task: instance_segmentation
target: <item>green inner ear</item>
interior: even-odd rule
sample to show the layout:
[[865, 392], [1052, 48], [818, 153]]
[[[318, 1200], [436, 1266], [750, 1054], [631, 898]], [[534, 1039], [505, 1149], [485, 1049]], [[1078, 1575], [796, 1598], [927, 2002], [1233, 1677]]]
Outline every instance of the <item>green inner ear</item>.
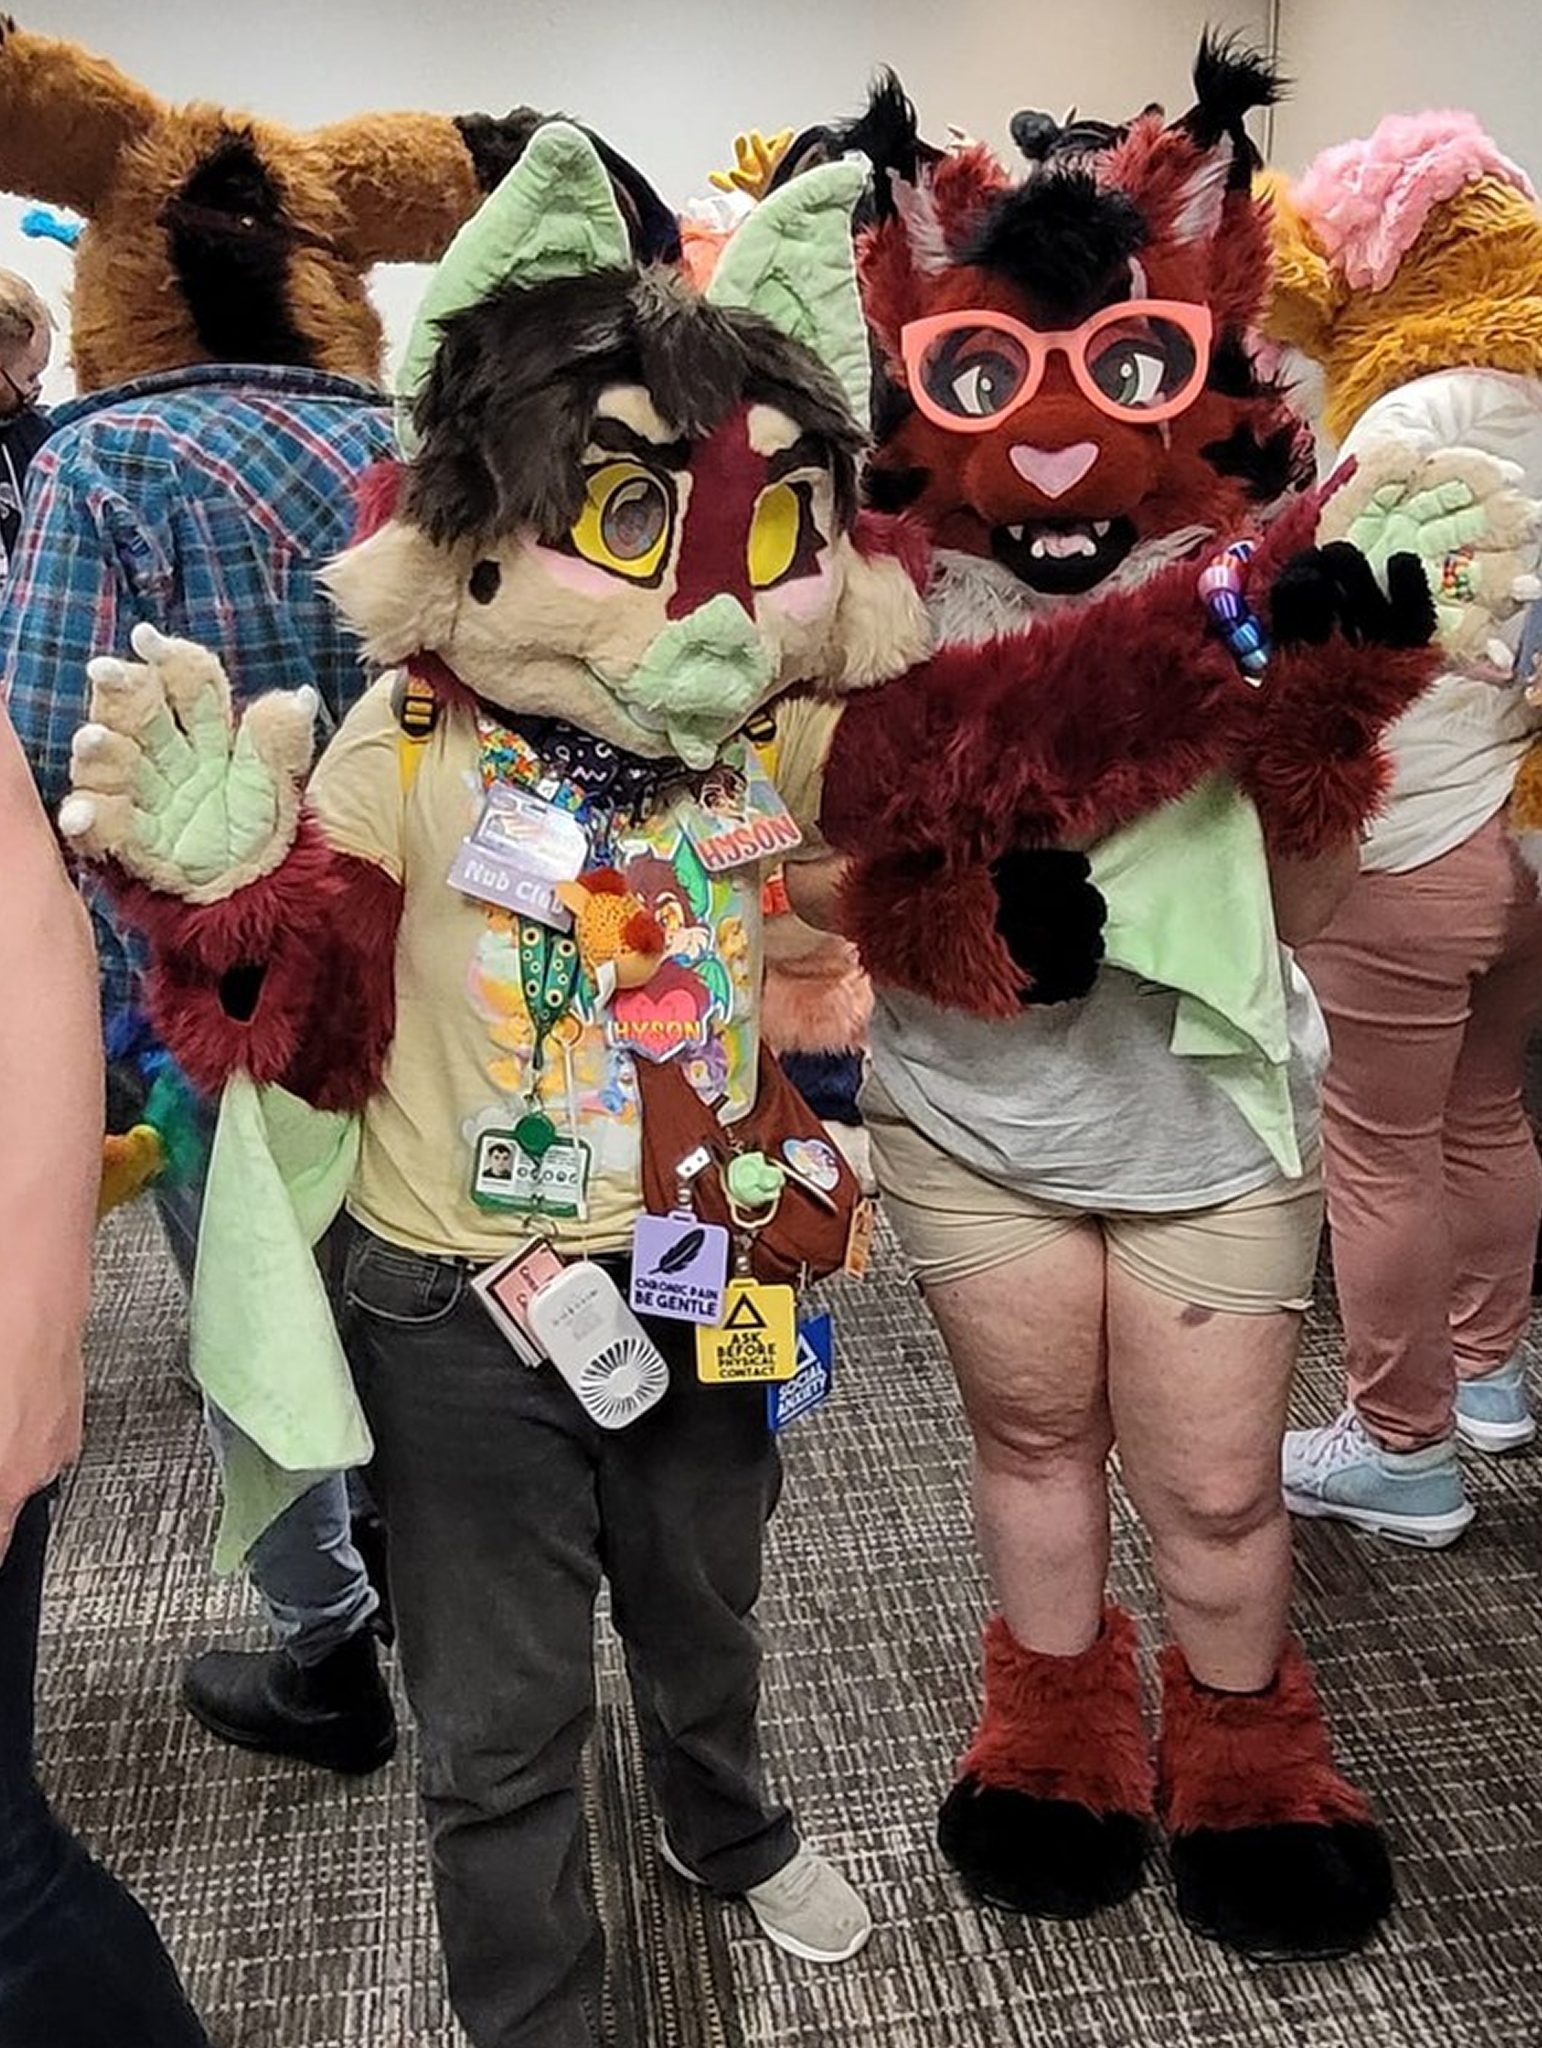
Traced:
[[839, 379], [858, 423], [866, 429], [870, 413], [871, 363], [867, 331], [859, 297], [851, 230], [851, 213], [867, 181], [867, 170], [855, 163], [833, 163], [793, 178], [752, 212], [728, 242], [706, 292], [709, 301], [755, 310], [815, 353]]
[[410, 422], [410, 404], [428, 376], [444, 321], [505, 285], [532, 287], [560, 279], [631, 267], [634, 260], [627, 228], [602, 161], [587, 137], [570, 123], [552, 122], [539, 129], [517, 163], [456, 234], [432, 276], [416, 316], [398, 379], [398, 437], [407, 453], [416, 445]]

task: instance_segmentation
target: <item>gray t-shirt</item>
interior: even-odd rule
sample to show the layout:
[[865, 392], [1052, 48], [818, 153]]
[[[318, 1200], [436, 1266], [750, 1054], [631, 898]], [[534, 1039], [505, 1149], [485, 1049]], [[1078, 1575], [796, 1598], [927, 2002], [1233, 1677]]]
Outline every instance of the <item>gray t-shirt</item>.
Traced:
[[[1175, 1212], [1212, 1206], [1245, 1194], [1277, 1178], [1280, 1168], [1239, 1110], [1195, 1062], [1169, 1050], [1177, 998], [1171, 990], [1105, 965], [1085, 1000], [1028, 1009], [1011, 1022], [986, 1019], [891, 989], [878, 991], [871, 1035], [874, 1076], [902, 1115], [943, 1150], [992, 1181], [1036, 1197], [1091, 1211]], [[1311, 1159], [1319, 1145], [1318, 1085], [1327, 1060], [1327, 1036], [1316, 1000], [1289, 952], [1281, 949], [1291, 1053], [1288, 1084], [1302, 1159]]]

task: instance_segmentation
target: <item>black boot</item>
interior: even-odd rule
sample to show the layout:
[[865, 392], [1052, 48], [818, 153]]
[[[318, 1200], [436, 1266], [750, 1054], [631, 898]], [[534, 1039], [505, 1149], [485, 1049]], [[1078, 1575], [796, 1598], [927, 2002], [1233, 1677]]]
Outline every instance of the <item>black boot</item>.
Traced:
[[375, 1634], [365, 1627], [315, 1665], [301, 1666], [282, 1648], [264, 1652], [208, 1651], [190, 1660], [183, 1673], [182, 1703], [199, 1723], [221, 1739], [237, 1746], [284, 1755], [344, 1774], [366, 1774], [385, 1764], [394, 1752], [398, 1735], [394, 1709], [378, 1667]]

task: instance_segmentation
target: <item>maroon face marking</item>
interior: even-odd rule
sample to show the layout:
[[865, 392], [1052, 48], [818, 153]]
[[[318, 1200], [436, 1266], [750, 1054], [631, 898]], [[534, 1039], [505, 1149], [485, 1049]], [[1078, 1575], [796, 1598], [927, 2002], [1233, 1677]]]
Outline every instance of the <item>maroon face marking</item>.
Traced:
[[721, 592], [732, 596], [753, 616], [756, 597], [750, 582], [745, 544], [757, 500], [768, 479], [768, 463], [750, 447], [747, 407], [740, 407], [696, 448], [688, 468], [692, 481], [680, 542], [675, 587], [667, 602], [667, 615], [672, 621], [688, 616]]

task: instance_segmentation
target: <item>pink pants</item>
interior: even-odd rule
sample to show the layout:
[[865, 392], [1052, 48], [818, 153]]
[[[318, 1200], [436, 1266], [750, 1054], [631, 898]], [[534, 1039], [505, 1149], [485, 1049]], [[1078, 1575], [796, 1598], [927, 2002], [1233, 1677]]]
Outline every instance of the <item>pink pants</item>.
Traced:
[[1455, 850], [1408, 873], [1363, 873], [1322, 937], [1299, 955], [1326, 1014], [1333, 1047], [1323, 1101], [1327, 1202], [1335, 1277], [1345, 1329], [1350, 1398], [1368, 1430], [1390, 1450], [1417, 1449], [1450, 1435], [1456, 1378], [1484, 1373], [1505, 1362], [1526, 1327], [1542, 1197], [1542, 1169], [1520, 1097], [1527, 1041], [1542, 1012], [1542, 914], [1535, 885], [1496, 817]]

